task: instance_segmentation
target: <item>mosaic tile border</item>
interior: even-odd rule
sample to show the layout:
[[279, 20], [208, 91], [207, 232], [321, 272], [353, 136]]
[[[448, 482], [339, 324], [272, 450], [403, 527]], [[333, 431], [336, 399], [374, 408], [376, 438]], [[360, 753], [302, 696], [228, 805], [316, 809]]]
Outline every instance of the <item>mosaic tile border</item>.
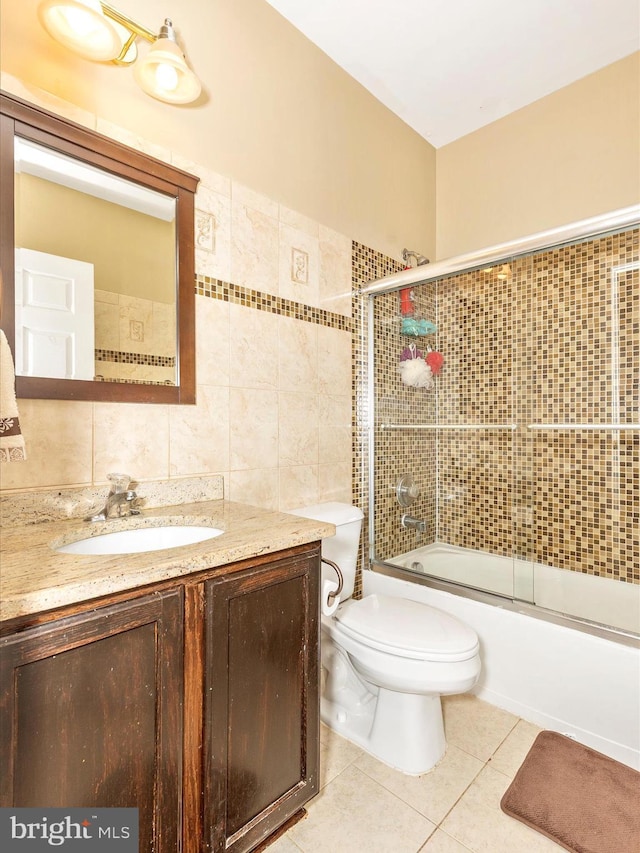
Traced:
[[126, 378], [109, 377], [105, 377], [101, 375], [94, 375], [93, 381], [106, 383], [129, 384], [151, 386], [149, 385], [162, 386], [175, 386], [175, 382], [168, 380], [159, 381], [147, 379], [138, 380]]
[[165, 356], [131, 352], [100, 349], [95, 349], [95, 361], [128, 364], [136, 364], [150, 366], [175, 367], [177, 359], [173, 356]]
[[212, 298], [238, 305], [327, 327], [350, 333], [353, 329], [352, 318], [320, 308], [300, 303], [267, 293], [255, 290], [207, 276], [196, 275], [196, 295]]

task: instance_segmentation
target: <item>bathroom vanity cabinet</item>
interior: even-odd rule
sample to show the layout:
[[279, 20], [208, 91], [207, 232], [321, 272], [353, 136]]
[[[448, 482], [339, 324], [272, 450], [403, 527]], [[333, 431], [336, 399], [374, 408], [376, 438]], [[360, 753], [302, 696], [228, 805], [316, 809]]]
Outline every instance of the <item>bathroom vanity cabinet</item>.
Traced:
[[319, 542], [92, 601], [5, 623], [0, 640], [0, 806], [36, 806], [139, 807], [140, 851], [151, 853], [250, 851], [295, 815], [318, 790], [318, 751], [319, 731], [318, 662]]

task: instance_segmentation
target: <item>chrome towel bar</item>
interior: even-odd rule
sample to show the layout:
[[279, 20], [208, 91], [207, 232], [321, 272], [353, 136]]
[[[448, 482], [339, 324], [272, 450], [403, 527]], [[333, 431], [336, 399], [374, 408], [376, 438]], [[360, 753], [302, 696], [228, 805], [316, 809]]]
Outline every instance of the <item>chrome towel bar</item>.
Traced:
[[[514, 431], [518, 429], [518, 424], [499, 424], [495, 423], [483, 424], [405, 424], [387, 423], [379, 425], [382, 431], [389, 430], [505, 430]], [[528, 430], [558, 430], [595, 431], [640, 430], [640, 423], [618, 423], [608, 424], [586, 423], [533, 423], [525, 425]]]

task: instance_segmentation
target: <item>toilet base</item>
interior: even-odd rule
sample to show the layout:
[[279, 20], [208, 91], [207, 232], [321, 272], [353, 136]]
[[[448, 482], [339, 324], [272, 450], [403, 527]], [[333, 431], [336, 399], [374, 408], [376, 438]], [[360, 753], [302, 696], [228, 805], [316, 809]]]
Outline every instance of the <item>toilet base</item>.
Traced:
[[393, 768], [410, 775], [420, 775], [429, 771], [443, 758], [446, 750], [440, 695], [402, 693], [368, 685], [358, 676], [344, 654], [334, 646], [327, 655], [323, 647], [323, 662], [326, 674], [321, 699], [321, 719], [326, 725], [370, 754]]

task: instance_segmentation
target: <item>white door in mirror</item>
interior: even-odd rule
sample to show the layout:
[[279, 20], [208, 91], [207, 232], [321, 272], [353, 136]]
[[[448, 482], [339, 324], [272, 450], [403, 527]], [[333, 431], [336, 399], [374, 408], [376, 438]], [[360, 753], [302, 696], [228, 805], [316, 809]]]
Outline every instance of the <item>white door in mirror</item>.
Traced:
[[15, 286], [16, 333], [15, 359], [17, 375], [49, 378], [94, 380], [95, 369], [94, 330], [94, 266], [90, 263], [19, 247], [16, 251]]
[[172, 526], [148, 527], [114, 532], [83, 539], [55, 548], [56, 552], [80, 555], [101, 555], [135, 553], [160, 550], [195, 544], [221, 535], [224, 531], [217, 528], [201, 526], [171, 525]]

